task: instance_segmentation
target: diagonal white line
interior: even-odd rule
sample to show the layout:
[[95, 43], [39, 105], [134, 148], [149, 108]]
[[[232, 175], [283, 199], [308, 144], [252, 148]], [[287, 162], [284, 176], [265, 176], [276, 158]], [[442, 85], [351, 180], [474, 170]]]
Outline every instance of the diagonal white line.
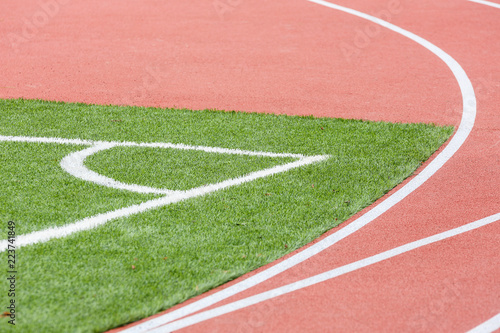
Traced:
[[500, 4], [494, 3], [489, 1], [481, 0], [469, 0], [469, 1], [485, 5], [500, 9]]
[[471, 330], [470, 330], [466, 333], [491, 333], [500, 329], [500, 313], [498, 313], [498, 314], [476, 327]]
[[428, 180], [433, 175], [458, 151], [469, 135], [474, 125], [476, 114], [476, 100], [473, 86], [464, 70], [452, 57], [430, 42], [410, 32], [383, 20], [349, 8], [340, 6], [321, 0], [307, 0], [314, 3], [337, 10], [371, 21], [410, 39], [429, 50], [444, 62], [452, 72], [458, 83], [462, 94], [463, 108], [462, 118], [457, 131], [445, 149], [424, 169], [408, 183], [375, 207], [337, 232], [325, 238], [317, 243], [273, 266], [229, 287], [180, 308], [127, 329], [122, 332], [133, 333], [142, 332], [192, 314], [261, 283], [277, 275], [317, 254], [360, 229], [377, 218], [398, 203]]
[[[477, 229], [500, 220], [500, 213], [496, 214], [480, 220], [422, 239], [398, 247], [364, 259], [355, 262], [299, 281], [277, 288], [231, 303], [187, 317], [149, 331], [147, 331], [152, 333], [169, 332], [181, 329], [216, 317], [242, 309], [259, 303], [277, 297], [323, 282], [397, 256], [419, 248], [425, 246]], [[498, 319], [493, 318], [492, 323], [488, 322], [485, 326], [492, 327], [498, 323]], [[485, 330], [477, 332], [487, 332]]]

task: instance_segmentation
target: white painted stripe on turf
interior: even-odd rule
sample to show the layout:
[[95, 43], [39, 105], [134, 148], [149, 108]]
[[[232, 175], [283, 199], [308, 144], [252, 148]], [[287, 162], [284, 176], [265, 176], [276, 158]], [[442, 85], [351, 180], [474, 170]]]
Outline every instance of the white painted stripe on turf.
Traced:
[[229, 154], [233, 154], [251, 156], [271, 157], [282, 158], [303, 158], [306, 156], [301, 154], [281, 153], [276, 153], [257, 151], [252, 151], [236, 149], [221, 148], [217, 147], [193, 146], [183, 144], [161, 143], [143, 143], [127, 142], [123, 142], [118, 145], [123, 146], [136, 146], [140, 147], [163, 148], [168, 148], [184, 150], [192, 150], [203, 151], [209, 153]]
[[179, 191], [175, 191], [166, 189], [160, 189], [139, 185], [122, 183], [113, 179], [99, 174], [87, 168], [84, 164], [86, 158], [100, 151], [116, 147], [116, 144], [112, 143], [101, 143], [86, 149], [69, 154], [61, 160], [60, 165], [66, 172], [77, 178], [104, 186], [122, 190], [126, 190], [139, 193], [166, 194], [172, 194]]
[[[343, 275], [397, 256], [430, 244], [438, 242], [479, 228], [500, 220], [500, 213], [491, 216], [429, 237], [412, 242], [378, 254], [337, 268], [293, 283], [233, 302], [225, 305], [190, 316], [157, 328], [150, 331], [151, 333], [170, 332], [184, 328], [219, 316], [245, 308], [273, 298], [287, 294]], [[500, 318], [497, 318], [493, 323], [487, 322], [489, 328], [493, 328]], [[486, 330], [481, 330], [477, 332], [491, 332]]]
[[277, 264], [242, 281], [192, 303], [123, 331], [129, 333], [143, 332], [151, 328], [162, 325], [194, 313], [263, 282], [277, 275], [315, 255], [355, 232], [381, 215], [398, 203], [428, 180], [432, 176], [458, 151], [469, 135], [474, 125], [476, 114], [476, 100], [472, 84], [464, 70], [452, 57], [430, 42], [410, 32], [383, 20], [349, 8], [340, 6], [322, 0], [308, 0], [308, 1], [334, 9], [371, 21], [408, 38], [426, 48], [442, 60], [450, 68], [458, 83], [461, 91], [463, 103], [463, 109], [462, 118], [458, 130], [443, 151], [416, 176], [403, 187], [366, 213], [337, 232], [327, 237], [315, 244]]
[[109, 144], [117, 146], [133, 147], [165, 148], [184, 150], [190, 150], [203, 151], [209, 153], [230, 154], [267, 157], [286, 158], [303, 158], [307, 156], [301, 154], [281, 153], [277, 153], [258, 151], [254, 151], [216, 147], [200, 146], [195, 146], [182, 144], [164, 143], [160, 142], [146, 143], [111, 141], [98, 141], [74, 139], [55, 138], [47, 137], [36, 137], [14, 136], [6, 136], [0, 135], [0, 141], [22, 142], [43, 143], [71, 144], [78, 145], [94, 145]]
[[49, 137], [37, 137], [15, 136], [6, 136], [0, 135], [0, 141], [17, 142], [40, 143], [55, 143], [60, 144], [83, 145], [91, 145], [95, 143], [92, 141], [76, 139], [53, 138]]
[[500, 313], [485, 322], [476, 327], [471, 330], [470, 330], [466, 333], [491, 333], [495, 331], [500, 329]]
[[500, 4], [494, 3], [489, 1], [479, 0], [469, 0], [469, 1], [485, 5], [500, 9]]
[[[211, 184], [185, 191], [178, 191], [170, 195], [135, 205], [109, 212], [86, 218], [71, 224], [47, 229], [16, 237], [16, 247], [20, 247], [37, 243], [45, 242], [52, 239], [65, 237], [73, 233], [94, 228], [104, 224], [110, 220], [129, 216], [150, 210], [188, 199], [205, 195], [217, 191], [283, 172], [296, 168], [325, 160], [330, 156], [327, 155], [319, 155], [315, 156], [311, 156], [289, 163], [250, 173], [244, 176], [238, 178], [226, 180], [216, 184]], [[0, 242], [0, 252], [6, 251], [8, 244], [6, 239]]]

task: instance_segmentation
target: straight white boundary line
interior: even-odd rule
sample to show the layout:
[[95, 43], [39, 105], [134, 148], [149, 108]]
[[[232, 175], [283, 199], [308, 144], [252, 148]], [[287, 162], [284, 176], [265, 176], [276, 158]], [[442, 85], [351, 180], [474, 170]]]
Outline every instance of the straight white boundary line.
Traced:
[[500, 329], [500, 313], [498, 313], [498, 314], [476, 327], [471, 330], [470, 330], [466, 333], [491, 333], [499, 329]]
[[155, 333], [175, 331], [219, 316], [245, 308], [273, 298], [287, 294], [340, 276], [383, 261], [419, 248], [428, 245], [477, 229], [500, 220], [500, 213], [496, 214], [468, 224], [422, 239], [409, 243], [361, 260], [337, 268], [302, 280], [255, 295], [206, 311], [175, 321], [164, 326], [161, 326], [148, 332]]
[[97, 142], [87, 140], [75, 139], [54, 138], [52, 137], [37, 137], [15, 136], [8, 136], [0, 135], [0, 141], [13, 142], [39, 143], [54, 143], [58, 144], [81, 145], [92, 145]]
[[[95, 145], [87, 149], [69, 155], [61, 161], [62, 168], [76, 177], [83, 176], [79, 173], [86, 170], [74, 170], [79, 168], [79, 163], [83, 161], [84, 157], [103, 149], [107, 149], [116, 146], [132, 146], [200, 150], [213, 153], [225, 153], [258, 156], [287, 157], [300, 157], [295, 161], [261, 170], [236, 178], [227, 180], [214, 184], [210, 184], [184, 191], [176, 191], [168, 192], [166, 196], [127, 207], [85, 218], [76, 222], [62, 226], [50, 228], [22, 235], [16, 237], [16, 247], [20, 247], [43, 242], [53, 239], [65, 237], [73, 233], [85, 230], [89, 230], [104, 224], [110, 220], [128, 216], [188, 199], [205, 195], [220, 190], [245, 183], [307, 165], [322, 161], [328, 158], [328, 155], [307, 156], [296, 154], [280, 154], [261, 152], [256, 152], [219, 148], [156, 143], [150, 144], [93, 141], [53, 138], [13, 137], [0, 136], [0, 141], [21, 142], [55, 143], [60, 144]], [[117, 183], [124, 185], [123, 189], [136, 191], [135, 185], [128, 185], [117, 182], [112, 179], [102, 176], [87, 169], [91, 174], [86, 180], [98, 182], [102, 181], [101, 185], [113, 187]], [[8, 241], [3, 239], [0, 243], [0, 253], [8, 249]], [[92, 180], [93, 174], [99, 178]]]
[[500, 10], [500, 4], [494, 3], [489, 1], [481, 0], [470, 0], [468, 1], [473, 2], [489, 6], [496, 8], [499, 8]]
[[408, 183], [378, 205], [337, 232], [275, 265], [235, 284], [215, 293], [165, 314], [124, 330], [122, 332], [133, 333], [142, 332], [192, 314], [261, 283], [277, 275], [317, 254], [360, 229], [377, 218], [398, 203], [424, 183], [440, 169], [459, 149], [468, 137], [474, 125], [476, 114], [476, 99], [472, 84], [462, 67], [452, 57], [430, 42], [410, 32], [383, 20], [349, 8], [340, 6], [321, 0], [308, 0], [308, 1], [362, 18], [375, 23], [404, 36], [424, 47], [441, 59], [450, 68], [458, 83], [462, 94], [463, 108], [462, 118], [458, 130], [445, 148], [433, 161]]
[[70, 139], [50, 137], [37, 137], [15, 136], [6, 136], [0, 135], [0, 141], [17, 142], [46, 143], [68, 144], [75, 145], [108, 145], [131, 147], [159, 148], [203, 151], [209, 153], [232, 154], [240, 155], [255, 156], [285, 158], [303, 158], [307, 156], [301, 154], [277, 153], [258, 151], [253, 151], [215, 147], [199, 146], [195, 146], [182, 144], [164, 143], [160, 142], [146, 143], [111, 141], [99, 141], [75, 139]]

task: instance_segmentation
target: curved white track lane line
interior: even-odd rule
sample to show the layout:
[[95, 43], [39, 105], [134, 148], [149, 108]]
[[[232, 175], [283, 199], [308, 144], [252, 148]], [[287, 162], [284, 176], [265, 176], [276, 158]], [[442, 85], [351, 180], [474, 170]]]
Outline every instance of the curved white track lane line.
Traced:
[[322, 0], [308, 0], [308, 1], [362, 18], [375, 23], [406, 37], [424, 47], [441, 59], [450, 68], [458, 83], [461, 91], [463, 103], [463, 109], [462, 118], [458, 130], [443, 151], [423, 170], [403, 187], [366, 213], [335, 233], [275, 265], [244, 280], [199, 300], [168, 313], [122, 331], [129, 333], [143, 332], [147, 330], [173, 321], [194, 313], [261, 283], [297, 265], [357, 231], [384, 213], [398, 203], [424, 183], [442, 167], [459, 149], [468, 137], [474, 125], [476, 114], [476, 100], [472, 84], [464, 70], [452, 57], [430, 42], [410, 32], [383, 20], [349, 8], [340, 6]]
[[160, 189], [144, 186], [132, 184], [125, 184], [97, 173], [87, 168], [84, 164], [86, 158], [103, 150], [110, 149], [117, 146], [115, 143], [101, 143], [86, 149], [69, 154], [61, 160], [60, 165], [63, 169], [74, 177], [100, 185], [117, 189], [146, 194], [160, 194], [169, 195], [180, 192], [166, 189]]
[[495, 331], [500, 329], [500, 313], [497, 314], [497, 315], [491, 318], [490, 319], [469, 331], [466, 333], [491, 333]]
[[500, 10], [500, 4], [494, 3], [489, 1], [479, 0], [470, 0], [468, 1], [473, 2], [489, 6], [496, 8], [499, 8]]
[[488, 217], [435, 235], [406, 244], [378, 254], [337, 268], [302, 280], [236, 301], [219, 307], [190, 316], [157, 328], [148, 332], [154, 333], [167, 332], [174, 331], [232, 312], [299, 290], [340, 276], [380, 262], [422, 247], [428, 245], [477, 229], [500, 220], [500, 213]]

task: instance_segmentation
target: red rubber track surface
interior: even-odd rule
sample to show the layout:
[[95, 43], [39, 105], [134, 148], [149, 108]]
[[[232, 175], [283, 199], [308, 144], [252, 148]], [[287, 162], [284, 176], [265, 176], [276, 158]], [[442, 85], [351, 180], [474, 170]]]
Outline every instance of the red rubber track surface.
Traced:
[[[124, 104], [201, 109], [208, 108], [408, 122], [431, 122], [458, 126], [462, 112], [461, 97], [457, 82], [445, 64], [429, 51], [400, 35], [382, 28], [366, 40], [358, 33], [374, 27], [365, 20], [302, 0], [248, 1], [229, 1], [224, 13], [213, 6], [224, 1], [122, 0], [97, 1], [65, 0], [40, 2], [57, 4], [50, 15], [37, 2], [5, 0], [0, 6], [0, 98], [33, 98], [102, 104]], [[466, 233], [275, 299], [185, 328], [185, 332], [284, 331], [290, 332], [318, 331], [467, 331], [500, 312], [500, 225], [494, 224]], [[469, 223], [499, 212], [500, 182], [500, 42], [500, 10], [464, 0], [400, 0], [400, 10], [390, 16], [391, 22], [433, 43], [457, 60], [471, 79], [476, 91], [477, 115], [474, 130], [456, 155], [428, 181], [400, 203], [362, 229], [301, 264], [259, 285], [218, 304], [224, 304], [320, 273], [413, 241]], [[334, 3], [371, 14], [389, 9], [394, 0], [339, 0]], [[347, 58], [341, 46], [349, 45], [356, 51]]]

